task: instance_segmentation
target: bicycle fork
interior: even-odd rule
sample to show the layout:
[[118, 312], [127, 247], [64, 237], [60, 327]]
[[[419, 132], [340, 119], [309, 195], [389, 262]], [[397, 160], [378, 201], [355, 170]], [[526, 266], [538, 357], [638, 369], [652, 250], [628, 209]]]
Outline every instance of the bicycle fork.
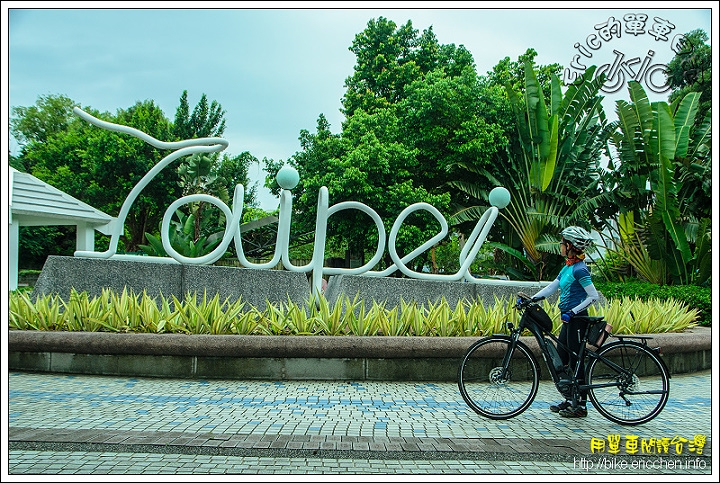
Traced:
[[500, 381], [506, 381], [508, 378], [508, 374], [510, 369], [510, 363], [512, 356], [516, 350], [520, 334], [520, 331], [511, 331], [511, 342], [508, 349], [503, 357], [500, 376]]

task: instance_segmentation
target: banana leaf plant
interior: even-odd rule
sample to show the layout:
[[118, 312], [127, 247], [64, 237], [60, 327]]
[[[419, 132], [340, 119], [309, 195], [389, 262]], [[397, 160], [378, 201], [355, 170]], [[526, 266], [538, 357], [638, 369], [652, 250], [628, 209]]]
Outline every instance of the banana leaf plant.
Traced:
[[[177, 171], [180, 178], [178, 183], [181, 187], [184, 196], [201, 193], [213, 195], [225, 203], [229, 203], [229, 194], [224, 179], [216, 174], [216, 158], [199, 153], [196, 153], [179, 165]], [[205, 218], [209, 216], [217, 222], [217, 215], [213, 216], [205, 213], [205, 202], [194, 202], [190, 204], [189, 211], [194, 221], [194, 240], [199, 240], [203, 234]]]
[[508, 157], [510, 165], [507, 180], [499, 180], [511, 191], [511, 204], [500, 213], [507, 220], [519, 242], [519, 248], [503, 250], [508, 254], [523, 253], [519, 260], [527, 267], [526, 257], [535, 268], [531, 278], [542, 280], [559, 269], [561, 262], [557, 240], [558, 234], [565, 225], [599, 226], [598, 210], [608, 206], [612, 199], [604, 187], [600, 158], [617, 126], [607, 121], [601, 102], [603, 98], [598, 93], [603, 84], [604, 76], [594, 77], [596, 67], [592, 66], [574, 83], [568, 86], [564, 93], [559, 79], [555, 75], [551, 76], [549, 108], [531, 63], [525, 63], [525, 91], [522, 99], [509, 85], [505, 87], [515, 119], [518, 137], [509, 147]]
[[619, 157], [611, 168], [616, 172], [616, 197], [620, 209], [615, 231], [606, 237], [606, 247], [632, 267], [637, 274], [654, 283], [701, 284], [707, 282], [711, 273], [710, 236], [711, 221], [708, 217], [698, 217], [691, 204], [699, 193], [698, 182], [693, 189], [686, 188], [687, 182], [710, 173], [710, 117], [696, 128], [695, 122], [700, 94], [694, 91], [669, 105], [665, 101], [649, 102], [646, 92], [638, 82], [632, 81], [628, 86], [631, 102], [617, 100], [616, 107], [620, 127], [613, 139]]

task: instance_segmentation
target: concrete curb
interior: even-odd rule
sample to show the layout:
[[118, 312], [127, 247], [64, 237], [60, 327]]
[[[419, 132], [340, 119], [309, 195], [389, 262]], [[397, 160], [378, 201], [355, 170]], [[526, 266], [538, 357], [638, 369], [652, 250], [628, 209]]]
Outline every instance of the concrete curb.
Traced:
[[[434, 358], [461, 357], [470, 345], [481, 337], [324, 336], [290, 336], [178, 334], [84, 332], [56, 331], [27, 331], [13, 330], [9, 332], [8, 345], [10, 352], [62, 352], [94, 354], [126, 354], [243, 357], [352, 357], [387, 358]], [[711, 328], [697, 327], [682, 333], [651, 334], [650, 345], [662, 347], [663, 354], [671, 354], [703, 351], [712, 349]], [[537, 352], [537, 345], [533, 337], [521, 337], [522, 341]]]
[[[299, 336], [184, 335], [180, 334], [20, 331], [8, 332], [9, 369], [48, 372], [171, 377], [249, 379], [402, 380], [446, 381], [455, 380], [459, 363], [466, 350], [479, 337]], [[698, 327], [683, 333], [651, 334], [650, 347], [660, 347], [671, 374], [699, 371], [712, 368], [712, 332], [710, 328]], [[547, 377], [535, 340], [531, 337], [522, 337], [523, 341], [535, 352], [543, 369], [543, 377]]]

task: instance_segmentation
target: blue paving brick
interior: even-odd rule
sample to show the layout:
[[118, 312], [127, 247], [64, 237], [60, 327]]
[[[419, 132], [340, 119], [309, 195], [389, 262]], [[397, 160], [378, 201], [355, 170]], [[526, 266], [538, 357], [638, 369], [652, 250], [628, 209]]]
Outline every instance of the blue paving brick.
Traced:
[[[87, 431], [141, 431], [148, 434], [171, 431], [193, 438], [199, 433], [221, 434], [215, 445], [226, 442], [232, 446], [231, 438], [255, 437], [254, 441], [283, 434], [292, 437], [312, 436], [327, 444], [337, 443], [341, 437], [369, 437], [385, 442], [389, 436], [419, 438], [423, 441], [440, 441], [449, 437], [472, 441], [482, 437], [502, 441], [507, 438], [534, 438], [538, 441], [571, 439], [589, 442], [591, 438], [606, 438], [608, 434], [636, 435], [643, 438], [681, 436], [690, 440], [697, 434], [711, 435], [711, 376], [710, 371], [691, 375], [675, 375], [671, 381], [671, 397], [664, 411], [654, 421], [635, 427], [621, 426], [606, 420], [590, 407], [588, 417], [581, 420], [565, 420], [549, 411], [547, 406], [560, 400], [552, 384], [541, 382], [539, 394], [526, 412], [510, 420], [494, 421], [482, 418], [465, 405], [455, 383], [422, 384], [394, 382], [268, 381], [182, 380], [10, 373], [8, 380], [8, 412], [10, 428], [46, 429], [65, 428]], [[181, 461], [176, 455], [163, 463], [168, 473], [179, 471], [173, 462]], [[14, 468], [25, 468], [22, 454], [12, 453], [11, 462]], [[485, 462], [492, 468], [507, 472], [513, 465], [497, 462]], [[27, 453], [29, 460], [40, 458], [43, 452]], [[84, 454], [81, 459], [91, 462], [96, 456]], [[133, 455], [127, 455], [119, 461], [133, 461]], [[563, 472], [572, 473], [572, 468], [562, 467]], [[129, 468], [139, 469], [139, 461]]]

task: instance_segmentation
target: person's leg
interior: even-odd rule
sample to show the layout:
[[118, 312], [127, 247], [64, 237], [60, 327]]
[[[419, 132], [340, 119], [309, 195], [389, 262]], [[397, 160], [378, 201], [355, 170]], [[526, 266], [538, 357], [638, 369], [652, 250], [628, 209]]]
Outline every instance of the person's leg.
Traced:
[[[575, 318], [572, 318], [569, 323], [563, 325], [561, 332], [565, 331], [565, 337], [563, 343], [567, 345], [569, 350], [576, 354], [580, 351], [582, 339], [585, 329], [586, 323]], [[564, 417], [583, 417], [587, 415], [586, 404], [587, 394], [585, 390], [579, 393], [578, 408], [567, 408], [559, 411], [560, 415]], [[572, 372], [576, 364], [577, 358], [568, 351], [563, 351]], [[578, 382], [584, 385], [584, 375], [585, 371], [584, 362], [581, 360], [578, 375]], [[585, 312], [577, 315], [585, 316], [588, 312]]]
[[[586, 329], [586, 322], [582, 321], [577, 318], [573, 318], [568, 324], [568, 329], [567, 344], [569, 348], [573, 353], [578, 354], [580, 351], [582, 343], [582, 338]], [[584, 381], [585, 370], [584, 361], [580, 361], [580, 365], [578, 375], [578, 379], [579, 383], [584, 384], [585, 380]], [[580, 400], [579, 401], [580, 405], [584, 407], [586, 403], [587, 394], [586, 391], [582, 391], [579, 396]], [[576, 356], [567, 355], [571, 362], [569, 367], [573, 368], [577, 362]], [[580, 316], [588, 316], [587, 310], [577, 315]]]
[[[569, 354], [563, 345], [568, 346], [568, 324], [562, 324], [558, 339], [561, 344], [557, 344], [557, 351], [561, 361], [564, 366], [568, 366], [569, 360]], [[557, 413], [566, 410], [572, 406], [571, 402], [567, 399], [557, 404], [550, 405], [550, 411]], [[567, 368], [565, 372], [569, 372]], [[561, 374], [561, 379], [564, 378]]]

